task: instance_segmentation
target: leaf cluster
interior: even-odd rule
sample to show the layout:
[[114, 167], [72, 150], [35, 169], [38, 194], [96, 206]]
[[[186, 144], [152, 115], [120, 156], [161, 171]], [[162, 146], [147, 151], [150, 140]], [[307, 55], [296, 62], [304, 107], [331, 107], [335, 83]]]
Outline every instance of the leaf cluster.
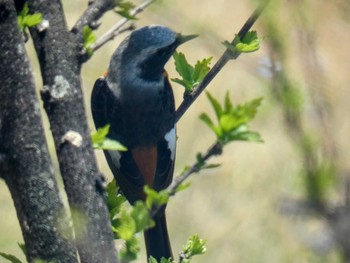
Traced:
[[205, 113], [200, 114], [200, 119], [207, 124], [210, 129], [215, 133], [219, 142], [224, 145], [225, 144], [232, 141], [247, 141], [262, 142], [260, 134], [256, 132], [250, 131], [248, 124], [255, 116], [257, 109], [261, 104], [262, 98], [258, 98], [244, 104], [235, 106], [232, 103], [229, 97], [229, 93], [227, 92], [225, 97], [225, 101], [223, 106], [207, 91], [207, 96], [215, 112], [218, 124], [214, 124], [210, 117]]
[[116, 14], [117, 13], [123, 17], [129, 20], [137, 20], [138, 18], [134, 15], [131, 14], [131, 12], [135, 7], [135, 6], [132, 2], [128, 1], [121, 1], [115, 10]]
[[97, 131], [91, 134], [91, 138], [93, 146], [96, 149], [109, 150], [125, 151], [128, 149], [116, 140], [109, 139], [107, 136], [109, 134], [110, 126], [109, 124], [97, 130]]
[[17, 17], [17, 21], [20, 29], [23, 33], [24, 32], [26, 28], [35, 26], [41, 23], [42, 21], [42, 15], [41, 13], [29, 14], [30, 9], [29, 11], [28, 3], [26, 1], [25, 3], [22, 10], [19, 13]]
[[175, 63], [176, 70], [183, 79], [176, 78], [170, 79], [173, 81], [183, 86], [186, 92], [191, 92], [203, 79], [210, 70], [209, 66], [213, 57], [203, 59], [203, 60], [199, 61], [193, 66], [188, 63], [186, 58], [184, 54], [180, 52], [175, 52], [173, 56]]
[[88, 56], [91, 56], [93, 52], [92, 46], [96, 41], [96, 37], [93, 31], [90, 27], [86, 25], [86, 26], [83, 27], [83, 45], [84, 49]]
[[262, 39], [258, 38], [257, 32], [255, 31], [250, 31], [245, 34], [243, 38], [241, 38], [237, 35], [236, 34], [233, 43], [226, 41], [223, 42], [223, 45], [229, 49], [233, 54], [238, 53], [247, 53], [254, 52], [260, 49], [260, 44], [262, 40]]
[[146, 229], [154, 226], [154, 222], [150, 216], [149, 211], [144, 202], [140, 201], [136, 202], [134, 206], [128, 209], [125, 207], [126, 201], [125, 197], [119, 193], [119, 188], [114, 180], [108, 184], [106, 189], [107, 197], [107, 204], [109, 211], [112, 227], [113, 232], [116, 239], [124, 239], [124, 246], [120, 253], [120, 257], [125, 261], [131, 261], [136, 259], [138, 255], [139, 251], [139, 241], [135, 235], [140, 232]]
[[[189, 238], [186, 244], [187, 245], [184, 245], [181, 252], [180, 253], [180, 262], [183, 263], [190, 263], [193, 257], [197, 255], [201, 255], [205, 253], [206, 252], [206, 248], [205, 243], [206, 245], [206, 240], [200, 239], [198, 235], [194, 235], [190, 237]], [[150, 263], [175, 263], [175, 261], [171, 259], [167, 259], [163, 257], [160, 262], [157, 262], [157, 260], [151, 256], [149, 260]]]

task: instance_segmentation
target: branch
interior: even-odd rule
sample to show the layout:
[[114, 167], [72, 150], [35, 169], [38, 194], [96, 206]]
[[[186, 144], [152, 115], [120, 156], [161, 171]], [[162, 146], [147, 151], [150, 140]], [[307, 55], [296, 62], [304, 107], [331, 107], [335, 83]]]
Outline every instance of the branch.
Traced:
[[89, 6], [78, 20], [72, 29], [71, 32], [75, 33], [73, 34], [81, 35], [83, 30], [84, 26], [88, 26], [91, 28], [96, 28], [98, 27], [98, 23], [97, 21], [108, 11], [112, 9], [118, 5], [118, 1], [112, 0], [91, 0], [93, 1], [89, 1]]
[[114, 38], [123, 33], [127, 31], [131, 31], [135, 29], [136, 27], [134, 23], [132, 23], [127, 27], [123, 28], [124, 25], [119, 28], [115, 29], [114, 31], [109, 33], [108, 36], [106, 34], [99, 39], [93, 44], [91, 46], [91, 50], [94, 51], [98, 50], [100, 48], [109, 41], [113, 40]]
[[[114, 38], [122, 32], [126, 30], [130, 30], [130, 27], [126, 29], [122, 30], [123, 26], [130, 21], [129, 19], [125, 18], [123, 18], [118, 22], [108, 31], [95, 42], [91, 47], [93, 51], [95, 51], [101, 47], [109, 41], [113, 40]], [[131, 16], [134, 16], [140, 13], [147, 7], [151, 4], [157, 0], [147, 0], [132, 10], [130, 13]]]
[[[190, 93], [185, 95], [183, 101], [178, 108], [176, 112], [176, 123], [180, 120], [183, 115], [197, 98], [205, 89], [214, 78], [221, 70], [225, 66], [228, 61], [232, 59], [237, 59], [241, 53], [236, 52], [234, 53], [227, 48], [220, 58], [198, 86]], [[239, 32], [231, 42], [231, 44], [234, 44], [238, 36], [241, 40], [245, 35], [251, 28], [259, 17], [269, 1], [265, 1], [257, 8], [255, 10], [248, 19]]]
[[0, 176], [5, 179], [12, 196], [23, 235], [27, 252], [26, 256], [29, 263], [39, 259], [43, 261], [77, 262], [76, 249], [73, 241], [71, 224], [63, 205], [53, 171], [41, 119], [39, 102], [36, 93], [32, 70], [17, 22], [17, 16], [13, 0], [0, 1], [0, 51], [0, 77], [1, 81], [0, 90]]
[[[216, 143], [209, 148], [207, 152], [201, 159], [202, 160], [197, 160], [190, 168], [185, 171], [179, 176], [175, 178], [172, 182], [165, 190], [168, 194], [169, 197], [175, 195], [177, 191], [177, 190], [182, 183], [193, 174], [197, 173], [201, 170], [203, 169], [203, 164], [207, 164], [206, 163], [211, 157], [216, 156], [221, 154], [223, 149], [223, 144], [217, 141]], [[150, 214], [151, 217], [154, 217], [161, 208], [161, 206], [156, 206], [151, 209]]]
[[99, 172], [92, 145], [85, 110], [80, 75], [81, 71], [79, 57], [79, 42], [73, 33], [69, 32], [65, 21], [62, 4], [59, 0], [51, 1], [31, 0], [29, 4], [29, 9], [34, 12], [40, 13], [50, 22], [50, 26], [44, 31], [40, 32], [35, 28], [31, 28], [31, 34], [40, 64], [44, 87], [42, 91], [42, 96], [53, 136], [59, 165], [72, 215], [75, 233], [75, 240], [81, 262], [118, 262], [109, 215], [102, 186], [103, 180], [102, 176]]
[[178, 188], [189, 176], [202, 170], [201, 167], [202, 164], [207, 162], [211, 157], [216, 156], [221, 154], [223, 149], [223, 145], [221, 143], [217, 142], [215, 144], [211, 146], [207, 152], [202, 158], [200, 162], [197, 160], [195, 164], [192, 165], [189, 169], [184, 172], [179, 176], [175, 178], [166, 190], [168, 191], [169, 195], [169, 196], [173, 196]]

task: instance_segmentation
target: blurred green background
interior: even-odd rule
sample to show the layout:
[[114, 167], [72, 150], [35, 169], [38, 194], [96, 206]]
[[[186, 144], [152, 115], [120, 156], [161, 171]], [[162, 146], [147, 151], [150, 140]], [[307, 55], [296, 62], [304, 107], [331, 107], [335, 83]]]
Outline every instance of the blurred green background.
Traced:
[[[349, 143], [347, 139], [350, 132], [350, 108], [348, 86], [350, 79], [349, 25], [350, 5], [347, 0], [321, 1], [312, 0], [298, 1], [272, 1], [254, 27], [264, 39], [261, 49], [256, 53], [242, 55], [238, 60], [229, 62], [207, 89], [221, 101], [228, 89], [234, 103], [242, 103], [257, 97], [264, 97], [263, 103], [252, 125], [253, 130], [259, 131], [265, 142], [260, 144], [240, 142], [232, 143], [225, 148], [222, 156], [215, 158], [212, 162], [223, 164], [219, 168], [202, 172], [190, 179], [192, 186], [172, 199], [168, 207], [168, 223], [175, 256], [190, 235], [196, 233], [207, 241], [207, 253], [193, 260], [197, 262], [341, 262], [338, 250], [334, 247], [327, 226], [321, 217], [280, 213], [282, 206], [292, 198], [300, 200], [305, 196], [302, 159], [299, 155], [298, 148], [288, 134], [288, 128], [283, 120], [283, 111], [271, 94], [270, 61], [271, 51], [271, 23], [277, 28], [283, 43], [283, 62], [281, 70], [286, 71], [292, 82], [298, 86], [303, 107], [302, 119], [316, 135], [322, 128], [317, 125], [311, 103], [310, 89], [319, 87], [319, 93], [331, 110], [330, 118], [326, 120], [337, 150], [337, 167], [342, 171], [348, 171]], [[236, 0], [198, 1], [177, 0], [173, 1], [163, 1], [145, 10], [136, 22], [137, 26], [152, 24], [162, 24], [184, 34], [201, 34], [198, 38], [180, 47], [179, 51], [184, 52], [192, 64], [205, 57], [213, 56], [214, 63], [224, 51], [223, 41], [232, 39], [260, 1]], [[215, 140], [214, 134], [197, 118], [201, 112], [213, 113], [205, 96], [201, 96], [178, 123], [178, 141], [176, 171], [180, 172], [184, 166], [193, 163], [197, 152], [204, 152]], [[0, 181], [0, 251], [23, 257], [16, 243], [23, 241], [11, 198], [4, 181]], [[83, 68], [82, 78], [89, 121], [93, 130], [89, 104], [91, 91], [95, 80], [103, 73], [113, 52], [125, 35], [121, 35], [96, 52]], [[72, 26], [86, 7], [87, 1], [65, 1], [64, 5], [68, 26]], [[344, 194], [343, 178], [338, 178], [327, 196], [332, 203], [341, 202]], [[96, 33], [98, 37], [120, 18], [116, 14], [110, 13], [101, 19], [102, 25]], [[33, 63], [38, 90], [41, 86], [40, 74], [32, 45], [27, 43]], [[96, 151], [101, 170], [110, 179], [111, 174], [101, 152]], [[44, 113], [47, 135], [56, 170], [57, 164], [47, 121]], [[177, 105], [181, 102], [183, 90], [179, 85], [173, 84]], [[170, 77], [178, 77], [171, 60], [166, 67]], [[317, 58], [309, 59], [311, 49]], [[143, 255], [137, 262], [146, 262]]]

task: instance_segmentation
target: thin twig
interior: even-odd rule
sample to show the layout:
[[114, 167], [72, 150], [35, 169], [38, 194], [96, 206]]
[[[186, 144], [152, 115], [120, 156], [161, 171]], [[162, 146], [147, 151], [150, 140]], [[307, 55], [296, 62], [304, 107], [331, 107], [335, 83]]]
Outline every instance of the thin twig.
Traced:
[[[227, 48], [220, 58], [198, 86], [189, 94], [186, 94], [183, 101], [176, 111], [176, 122], [178, 122], [183, 115], [197, 98], [205, 89], [214, 78], [221, 70], [229, 60], [238, 58], [240, 54], [239, 52], [233, 52], [228, 49]], [[248, 32], [259, 17], [269, 1], [264, 1], [264, 3], [257, 7], [248, 19], [239, 32], [234, 38], [231, 42], [231, 44], [234, 44], [238, 36], [241, 40], [245, 35]]]
[[[108, 31], [94, 43], [95, 44], [91, 47], [93, 51], [95, 51], [101, 47], [106, 43], [109, 41], [114, 39], [114, 37], [120, 33], [121, 29], [124, 25], [130, 21], [130, 19], [124, 18], [119, 21]], [[130, 13], [131, 16], [134, 16], [138, 14], [151, 4], [157, 0], [148, 0], [133, 9]]]
[[103, 37], [103, 36], [93, 44], [91, 46], [92, 51], [94, 51], [94, 52], [100, 48], [109, 41], [114, 39], [117, 36], [127, 31], [131, 31], [135, 29], [136, 28], [135, 23], [130, 23], [130, 25], [126, 27], [122, 28], [122, 27], [117, 29], [109, 34], [109, 38], [102, 39]]
[[[168, 193], [169, 197], [175, 195], [176, 192], [179, 186], [191, 175], [198, 172], [204, 168], [201, 168], [210, 158], [214, 156], [219, 155], [222, 153], [223, 144], [217, 141], [216, 143], [209, 148], [206, 154], [202, 157], [200, 161], [198, 160], [188, 169], [182, 173], [182, 174], [175, 178], [172, 182], [166, 189], [167, 193]], [[162, 207], [156, 206], [150, 211], [150, 215], [153, 217], [160, 209]]]
[[87, 25], [92, 28], [96, 27], [97, 21], [99, 19], [108, 11], [112, 9], [118, 5], [118, 1], [110, 0], [95, 0], [88, 4], [89, 5], [82, 15], [78, 20], [74, 26], [71, 31], [76, 34], [82, 34], [83, 28]]

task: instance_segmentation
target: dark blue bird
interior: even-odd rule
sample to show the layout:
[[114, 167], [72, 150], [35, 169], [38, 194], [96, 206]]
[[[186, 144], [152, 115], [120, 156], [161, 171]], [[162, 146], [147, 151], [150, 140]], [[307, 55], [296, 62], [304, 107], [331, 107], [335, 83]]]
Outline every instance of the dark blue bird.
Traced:
[[[173, 175], [176, 146], [175, 109], [173, 92], [164, 68], [166, 63], [179, 45], [194, 37], [192, 36], [183, 36], [163, 26], [147, 26], [132, 32], [120, 45], [112, 56], [107, 73], [96, 81], [93, 90], [91, 100], [92, 113], [96, 128], [111, 124], [109, 138], [119, 141], [129, 149], [125, 152], [111, 151], [104, 151], [109, 166], [122, 192], [131, 204], [138, 200], [144, 200], [144, 194], [143, 189], [146, 184], [158, 191], [164, 189], [171, 183]], [[148, 258], [151, 255], [159, 261], [162, 257], [168, 258], [172, 256], [171, 248], [167, 230], [164, 206], [154, 218], [156, 224], [154, 228], [147, 230], [144, 234]]]

